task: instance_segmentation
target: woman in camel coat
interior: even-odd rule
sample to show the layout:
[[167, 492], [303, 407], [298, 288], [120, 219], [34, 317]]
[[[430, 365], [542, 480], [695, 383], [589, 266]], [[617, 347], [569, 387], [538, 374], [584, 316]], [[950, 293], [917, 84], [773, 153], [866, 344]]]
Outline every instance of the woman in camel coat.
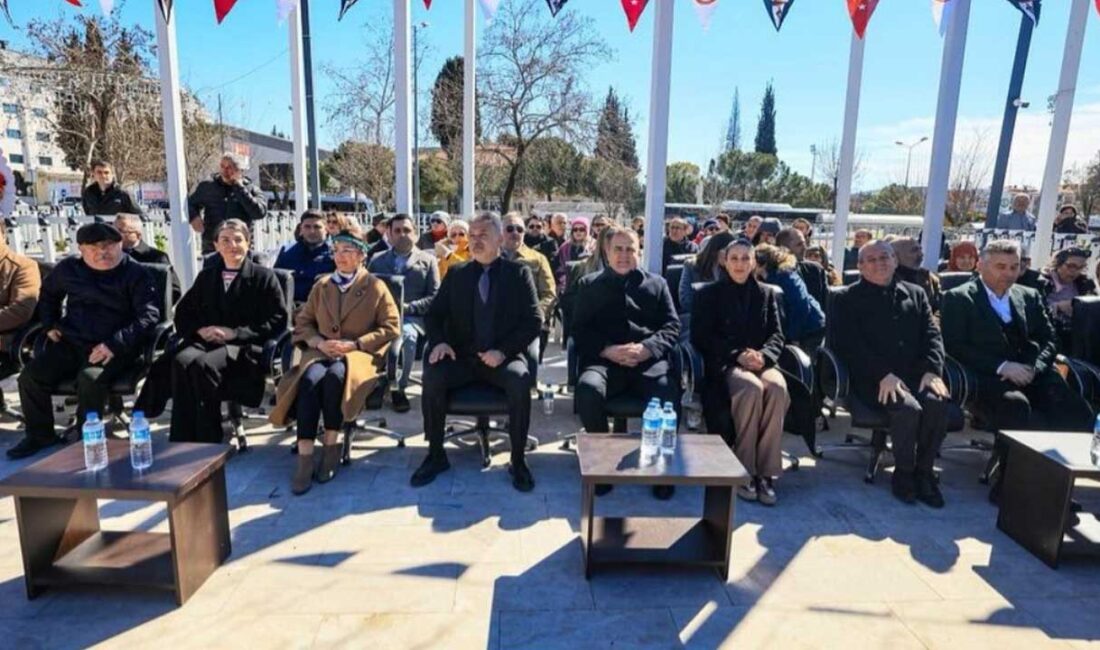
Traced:
[[324, 452], [321, 465], [315, 476], [318, 482], [326, 482], [334, 477], [339, 461], [338, 434], [344, 422], [353, 420], [376, 385], [379, 375], [384, 371], [389, 343], [398, 338], [400, 330], [398, 309], [384, 281], [369, 274], [362, 264], [366, 254], [366, 244], [350, 233], [342, 232], [333, 238], [336, 271], [319, 279], [313, 287], [305, 304], [295, 317], [294, 344], [304, 349], [301, 360], [279, 383], [276, 404], [269, 418], [274, 425], [284, 426], [294, 418], [298, 424], [298, 463], [292, 482], [292, 493], [301, 494], [309, 490], [314, 474], [313, 449], [322, 415], [324, 422]]

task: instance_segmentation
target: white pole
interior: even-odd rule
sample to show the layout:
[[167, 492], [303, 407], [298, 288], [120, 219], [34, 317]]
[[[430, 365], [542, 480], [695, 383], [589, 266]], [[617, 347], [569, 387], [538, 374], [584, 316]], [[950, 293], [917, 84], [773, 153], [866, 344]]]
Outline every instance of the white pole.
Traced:
[[291, 135], [293, 143], [293, 165], [295, 196], [295, 209], [299, 214], [309, 206], [306, 154], [307, 142], [305, 114], [305, 92], [303, 83], [302, 26], [300, 8], [296, 3], [288, 16], [289, 34], [289, 46], [291, 70], [291, 94], [292, 116]]
[[396, 211], [400, 213], [410, 213], [412, 205], [411, 181], [412, 177], [411, 143], [411, 73], [410, 56], [411, 26], [409, 0], [394, 0], [395, 94], [395, 197]]
[[[157, 3], [151, 2], [156, 19], [158, 55], [160, 73], [167, 174], [166, 195], [170, 206], [172, 250], [182, 252], [193, 250], [193, 232], [187, 218], [186, 203], [187, 199], [186, 172], [183, 148], [182, 109], [179, 91], [179, 81], [175, 27], [175, 12], [166, 20]], [[183, 254], [171, 261], [185, 291], [191, 286], [196, 274], [196, 256]]]
[[661, 273], [664, 232], [664, 216], [665, 208], [671, 62], [673, 33], [674, 0], [654, 0], [655, 10], [655, 23], [653, 45], [647, 165], [644, 265], [648, 272]]
[[463, 115], [462, 163], [463, 167], [462, 203], [461, 208], [462, 215], [468, 219], [473, 217], [475, 204], [476, 102], [476, 23], [477, 17], [476, 0], [465, 0], [464, 50]]
[[1071, 10], [1058, 89], [1055, 99], [1051, 136], [1041, 191], [1036, 238], [1032, 253], [1034, 268], [1041, 268], [1049, 260], [1054, 217], [1057, 206], [1068, 137], [1085, 33], [1088, 20], [1088, 0], [1074, 0]]
[[847, 225], [850, 208], [850, 201], [854, 167], [855, 147], [860, 103], [864, 50], [864, 42], [853, 28], [851, 39], [848, 76], [848, 84], [837, 181], [836, 212], [834, 216], [834, 234], [831, 255], [834, 261], [838, 260], [842, 262], [847, 240]]
[[940, 250], [955, 134], [962, 73], [971, 4], [971, 0], [955, 0], [956, 6], [947, 29], [942, 58], [939, 92], [926, 197], [922, 243], [925, 267], [932, 271], [937, 270], [940, 258]]

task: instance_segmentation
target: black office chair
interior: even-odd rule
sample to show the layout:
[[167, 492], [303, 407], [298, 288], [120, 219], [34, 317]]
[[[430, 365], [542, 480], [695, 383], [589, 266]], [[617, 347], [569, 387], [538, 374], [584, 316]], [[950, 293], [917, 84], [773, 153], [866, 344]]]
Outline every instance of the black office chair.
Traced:
[[[29, 360], [33, 357], [35, 341], [41, 331], [42, 326], [35, 312], [28, 322], [11, 333], [11, 339], [7, 348], [0, 355], [0, 380], [19, 373]], [[0, 389], [0, 414], [8, 416], [20, 422], [24, 420], [22, 413], [8, 406], [2, 389]], [[57, 264], [36, 260], [41, 279], [45, 280]]]
[[682, 312], [679, 297], [679, 288], [685, 265], [674, 263], [668, 266], [665, 270], [663, 276], [667, 283], [670, 291], [675, 309], [678, 314]]
[[972, 280], [976, 274], [969, 272], [944, 272], [939, 275], [941, 289], [945, 292], [963, 285]]
[[[505, 428], [495, 425], [491, 418], [495, 416], [505, 416], [509, 411], [507, 397], [503, 390], [482, 382], [475, 382], [448, 392], [446, 414], [476, 418], [473, 422], [465, 421], [453, 422], [447, 426], [444, 441], [461, 441], [470, 436], [475, 436], [480, 449], [483, 468], [491, 465], [491, 437], [496, 436], [508, 438], [508, 432]], [[528, 361], [530, 389], [536, 385], [538, 366], [538, 337], [534, 338], [524, 353]], [[539, 446], [539, 439], [529, 434], [526, 451], [533, 451]], [[432, 349], [433, 343], [429, 342], [427, 349]]]
[[859, 280], [861, 276], [860, 272], [857, 270], [843, 270], [842, 281], [844, 286], [847, 286], [853, 284]]

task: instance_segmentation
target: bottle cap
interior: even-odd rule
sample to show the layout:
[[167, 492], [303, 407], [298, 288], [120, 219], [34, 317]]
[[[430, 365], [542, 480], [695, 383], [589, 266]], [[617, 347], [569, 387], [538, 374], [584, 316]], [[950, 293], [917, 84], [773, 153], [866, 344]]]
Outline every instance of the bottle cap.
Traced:
[[87, 422], [97, 422], [99, 418], [98, 412], [94, 411], [89, 411], [86, 413], [85, 420]]
[[139, 418], [144, 418], [145, 416], [143, 410], [135, 410], [132, 415], [134, 419]]

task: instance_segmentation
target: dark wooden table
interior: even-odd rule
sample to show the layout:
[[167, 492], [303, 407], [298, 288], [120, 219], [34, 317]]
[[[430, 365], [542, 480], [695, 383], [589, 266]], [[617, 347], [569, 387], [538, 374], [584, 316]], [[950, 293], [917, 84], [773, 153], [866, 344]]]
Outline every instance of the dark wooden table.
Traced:
[[[226, 445], [167, 443], [154, 444], [154, 465], [140, 474], [131, 469], [128, 441], [108, 440], [109, 466], [95, 474], [85, 469], [82, 444], [72, 444], [0, 481], [0, 495], [14, 496], [24, 565], [27, 596], [32, 600], [47, 587], [75, 584], [118, 585], [149, 587], [173, 591], [178, 605], [184, 603], [231, 552], [224, 468], [229, 449]], [[113, 499], [166, 502], [171, 533], [101, 531], [96, 499]]]
[[1100, 523], [1095, 514], [1086, 512], [1074, 513], [1071, 507], [1071, 498], [1076, 478], [1100, 479], [1100, 469], [1093, 464], [1090, 457], [1092, 433], [1021, 431], [1000, 431], [999, 438], [1009, 446], [997, 525], [1000, 529], [1051, 567], [1056, 567], [1064, 554], [1096, 554], [1100, 549]]
[[[724, 579], [728, 578], [730, 547], [735, 502], [734, 488], [749, 481], [747, 472], [719, 435], [678, 434], [676, 454], [658, 465], [640, 467], [640, 435], [580, 434], [577, 445], [582, 485], [582, 509], [581, 522], [586, 578], [590, 577], [595, 566], [611, 564], [656, 563], [712, 567], [718, 570]], [[698, 485], [705, 488], [702, 518], [682, 517], [600, 517], [593, 515], [596, 484]]]

